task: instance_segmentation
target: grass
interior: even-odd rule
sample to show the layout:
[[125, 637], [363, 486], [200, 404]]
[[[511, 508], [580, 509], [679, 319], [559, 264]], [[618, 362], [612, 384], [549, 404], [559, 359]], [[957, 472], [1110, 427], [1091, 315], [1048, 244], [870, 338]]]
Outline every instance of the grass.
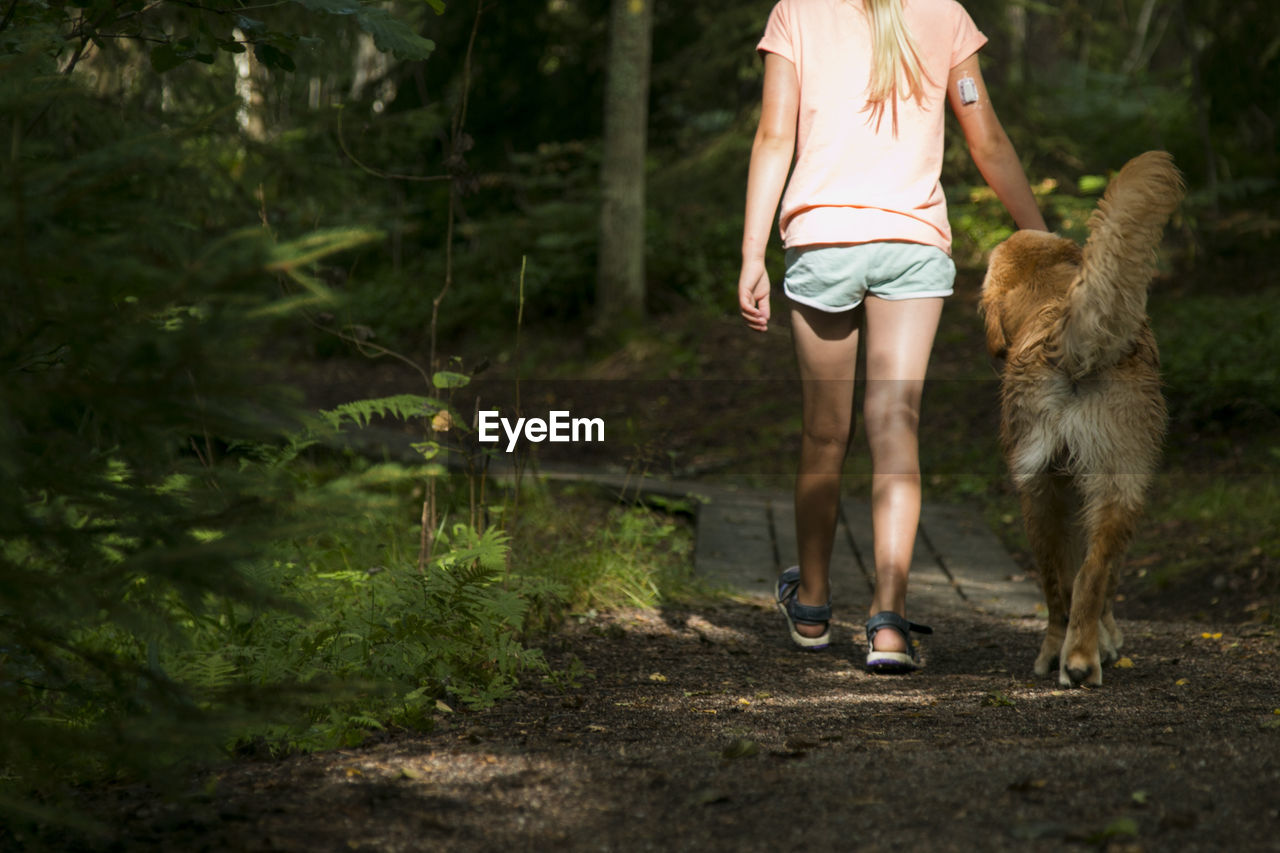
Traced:
[[1280, 561], [1280, 533], [1275, 524], [1275, 508], [1280, 502], [1280, 480], [1272, 473], [1241, 476], [1189, 473], [1167, 469], [1157, 480], [1147, 507], [1148, 520], [1131, 548], [1129, 559], [1136, 578], [1154, 590], [1165, 590], [1196, 577], [1207, 579], [1210, 586], [1220, 591], [1244, 594], [1244, 607], [1263, 606], [1262, 599], [1276, 590], [1276, 578], [1268, 577]]
[[544, 484], [522, 492], [522, 508], [512, 527], [511, 572], [518, 577], [537, 578], [559, 589], [559, 612], [543, 614], [550, 626], [570, 614], [630, 607], [646, 608], [697, 595], [703, 591], [692, 573], [693, 527], [686, 518], [641, 505], [621, 502], [594, 484]]

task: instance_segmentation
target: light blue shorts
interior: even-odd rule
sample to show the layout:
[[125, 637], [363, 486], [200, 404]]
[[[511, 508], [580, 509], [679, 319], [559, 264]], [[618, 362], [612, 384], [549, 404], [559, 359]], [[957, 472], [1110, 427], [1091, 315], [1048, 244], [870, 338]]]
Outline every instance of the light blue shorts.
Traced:
[[787, 249], [785, 257], [784, 291], [793, 301], [827, 312], [841, 312], [858, 307], [867, 294], [890, 300], [948, 296], [952, 294], [956, 272], [954, 263], [947, 253], [935, 246], [909, 242], [884, 241], [871, 243], [803, 246]]

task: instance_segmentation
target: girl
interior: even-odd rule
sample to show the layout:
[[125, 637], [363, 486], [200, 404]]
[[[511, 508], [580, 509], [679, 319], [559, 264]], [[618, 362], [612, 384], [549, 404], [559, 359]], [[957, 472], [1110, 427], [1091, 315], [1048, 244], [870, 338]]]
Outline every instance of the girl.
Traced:
[[976, 52], [987, 41], [956, 0], [779, 0], [758, 46], [765, 63], [762, 112], [750, 159], [739, 290], [740, 312], [752, 329], [765, 331], [770, 317], [770, 282], [763, 263], [773, 215], [781, 198], [780, 229], [787, 252], [784, 282], [803, 392], [803, 436], [795, 496], [799, 564], [781, 575], [775, 593], [794, 641], [803, 648], [825, 648], [830, 638], [829, 565], [838, 511], [841, 471], [852, 425], [852, 400], [860, 324], [865, 326], [867, 364], [864, 415], [873, 468], [872, 506], [876, 584], [866, 627], [869, 670], [909, 671], [918, 665], [909, 631], [930, 631], [905, 619], [907, 579], [921, 506], [917, 421], [927, 364], [944, 297], [952, 292], [951, 234], [939, 178], [943, 155], [944, 99], [955, 112], [976, 165], [1020, 228], [1047, 230], [1018, 159], [988, 99]]

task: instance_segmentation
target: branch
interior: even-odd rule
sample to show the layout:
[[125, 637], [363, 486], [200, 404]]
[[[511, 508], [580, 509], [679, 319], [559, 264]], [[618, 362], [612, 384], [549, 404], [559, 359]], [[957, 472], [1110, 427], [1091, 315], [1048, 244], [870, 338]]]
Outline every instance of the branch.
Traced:
[[100, 32], [95, 34], [95, 38], [100, 39], [125, 39], [134, 41], [155, 43], [160, 44], [168, 43], [171, 39], [143, 35], [140, 33], [105, 33]]
[[384, 172], [367, 165], [354, 156], [347, 146], [342, 131], [342, 117], [343, 105], [339, 105], [337, 124], [337, 138], [341, 149], [351, 162], [363, 170], [379, 178], [410, 181], [425, 182], [445, 181], [450, 180], [450, 175], [418, 176]]
[[230, 10], [206, 6], [191, 0], [166, 0], [168, 2], [187, 7], [222, 15], [227, 15], [232, 14]]
[[90, 36], [81, 36], [80, 41], [69, 63], [62, 73], [66, 75], [70, 75], [80, 60], [83, 56], [86, 47], [90, 41]]
[[476, 12], [465, 55], [463, 71], [462, 99], [459, 109], [455, 115], [452, 130], [452, 143], [456, 143], [461, 130], [465, 122], [469, 102], [471, 70], [473, 51], [484, 6], [483, 0], [477, 0]]
[[326, 333], [331, 334], [343, 341], [354, 346], [359, 353], [368, 358], [377, 358], [385, 355], [402, 362], [415, 370], [422, 378], [428, 390], [433, 387], [430, 375], [418, 364], [410, 358], [388, 348], [357, 337], [349, 334], [344, 330], [325, 325], [308, 316], [307, 321], [315, 328]]
[[0, 22], [0, 31], [2, 31], [8, 27], [14, 16], [17, 6], [18, 0], [11, 0], [9, 6]]

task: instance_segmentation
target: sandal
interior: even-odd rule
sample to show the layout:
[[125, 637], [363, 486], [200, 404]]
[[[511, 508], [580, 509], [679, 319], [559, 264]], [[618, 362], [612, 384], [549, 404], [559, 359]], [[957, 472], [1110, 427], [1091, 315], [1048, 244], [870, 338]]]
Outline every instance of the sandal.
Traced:
[[[875, 672], [896, 673], [910, 672], [919, 668], [919, 661], [916, 646], [909, 636], [912, 631], [923, 634], [932, 634], [933, 630], [930, 626], [914, 623], [891, 611], [881, 611], [866, 621], [866, 633], [868, 650], [866, 662], [867, 669]], [[905, 640], [908, 651], [902, 652], [877, 651], [874, 647], [874, 635], [885, 628], [897, 631]]]
[[[797, 599], [800, 582], [800, 571], [798, 566], [793, 566], [781, 573], [776, 586], [775, 597], [777, 606], [787, 620], [790, 635], [795, 644], [802, 649], [815, 650], [826, 648], [830, 641], [830, 631], [831, 609], [829, 604], [815, 606], [802, 604]], [[822, 625], [825, 629], [819, 636], [811, 637], [802, 634], [795, 629], [797, 624], [810, 625]]]

